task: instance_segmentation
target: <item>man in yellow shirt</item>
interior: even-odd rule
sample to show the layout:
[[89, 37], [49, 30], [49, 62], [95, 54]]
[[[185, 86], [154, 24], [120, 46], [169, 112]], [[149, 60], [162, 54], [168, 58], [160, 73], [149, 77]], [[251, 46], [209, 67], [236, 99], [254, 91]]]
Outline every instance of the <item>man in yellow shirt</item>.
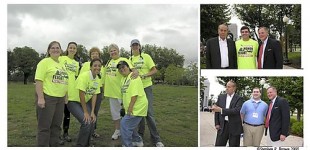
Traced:
[[243, 38], [239, 40], [234, 44], [236, 44], [237, 58], [238, 69], [255, 69], [257, 68], [256, 61], [258, 50], [258, 42], [250, 38], [250, 30], [247, 26], [243, 26], [240, 30], [242, 37]]

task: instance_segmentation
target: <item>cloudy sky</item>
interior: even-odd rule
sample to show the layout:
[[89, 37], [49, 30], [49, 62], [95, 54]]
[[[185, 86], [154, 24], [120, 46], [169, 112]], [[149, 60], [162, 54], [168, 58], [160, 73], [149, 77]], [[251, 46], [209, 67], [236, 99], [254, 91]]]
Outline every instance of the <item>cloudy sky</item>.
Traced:
[[180, 54], [185, 56], [185, 64], [189, 64], [190, 61], [198, 62], [198, 40], [199, 35], [198, 22], [198, 13], [199, 5], [165, 4], [83, 4], [79, 5], [69, 4], [25, 4], [21, 5], [13, 4], [9, 4], [7, 12], [7, 45], [10, 50], [16, 47], [30, 46], [40, 53], [45, 53], [49, 43], [54, 40], [58, 41], [62, 44], [62, 49], [66, 49], [67, 43], [71, 41], [75, 41], [79, 44], [83, 45], [88, 49], [94, 46], [101, 48], [110, 44], [115, 43], [129, 51], [130, 49], [130, 41], [135, 38], [139, 39], [142, 45], [149, 44], [175, 49]]

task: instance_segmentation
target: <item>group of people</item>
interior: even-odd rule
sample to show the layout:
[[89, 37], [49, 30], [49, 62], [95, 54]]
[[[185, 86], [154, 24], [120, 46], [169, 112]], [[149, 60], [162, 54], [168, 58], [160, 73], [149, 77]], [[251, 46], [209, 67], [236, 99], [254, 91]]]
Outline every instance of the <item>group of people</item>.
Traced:
[[207, 41], [205, 49], [206, 59], [206, 65], [207, 69], [283, 69], [283, 57], [282, 50], [280, 42], [276, 40], [269, 37], [269, 29], [266, 27], [259, 27], [258, 32], [260, 43], [250, 38], [250, 30], [248, 26], [244, 26], [240, 29], [241, 35], [241, 39], [236, 41], [236, 42], [232, 40], [227, 38], [228, 33], [229, 29], [227, 24], [220, 24], [218, 27], [218, 37], [211, 38]]
[[[76, 146], [91, 146], [91, 138], [96, 138], [101, 136], [96, 131], [98, 119], [98, 113], [104, 96], [109, 99], [111, 115], [114, 122], [114, 132], [111, 139], [116, 141], [120, 136], [122, 141], [122, 146], [143, 146], [143, 142], [142, 138], [144, 133], [146, 119], [153, 144], [158, 147], [163, 147], [156, 125], [154, 117], [153, 103], [152, 82], [151, 76], [157, 72], [157, 70], [152, 58], [148, 54], [142, 53], [139, 39], [133, 39], [130, 44], [132, 55], [129, 59], [120, 57], [120, 48], [115, 44], [109, 45], [108, 50], [110, 54], [110, 59], [104, 66], [102, 63], [100, 49], [96, 47], [90, 48], [89, 53], [90, 61], [83, 64], [81, 68], [75, 59], [77, 54], [77, 43], [73, 42], [69, 43], [63, 57], [60, 42], [53, 41], [48, 45], [47, 56], [38, 63], [35, 75], [36, 87], [36, 108], [38, 125], [37, 132], [37, 146], [58, 146], [66, 141], [71, 142], [71, 138], [68, 133], [70, 121], [70, 113], [81, 123], [80, 130], [77, 137]], [[125, 115], [122, 117], [120, 113], [121, 109], [125, 109]], [[61, 125], [63, 122], [63, 133], [61, 136]]]
[[216, 139], [215, 146], [226, 146], [229, 140], [229, 147], [240, 147], [240, 142], [241, 134], [243, 134], [243, 146], [253, 146], [257, 147], [260, 146], [261, 140], [265, 132], [267, 146], [274, 146], [278, 147], [283, 146], [283, 142], [289, 134], [290, 116], [290, 111], [288, 102], [284, 98], [277, 96], [277, 90], [275, 87], [271, 86], [267, 88], [267, 96], [270, 101], [268, 106], [261, 98], [261, 90], [257, 87], [253, 88], [252, 93], [252, 97], [244, 103], [243, 97], [239, 96], [235, 92], [237, 88], [235, 82], [231, 80], [226, 83], [226, 93], [219, 96], [217, 101], [215, 105], [210, 108], [214, 112], [214, 117], [215, 127], [217, 131], [217, 135]]

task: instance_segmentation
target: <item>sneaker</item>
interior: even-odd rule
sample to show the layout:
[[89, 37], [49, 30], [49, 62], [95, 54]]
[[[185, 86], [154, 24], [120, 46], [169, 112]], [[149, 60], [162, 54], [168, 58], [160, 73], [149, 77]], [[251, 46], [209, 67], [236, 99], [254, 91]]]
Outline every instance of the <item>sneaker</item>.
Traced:
[[60, 136], [59, 139], [59, 145], [64, 145], [65, 142], [63, 138]]
[[164, 147], [164, 144], [161, 142], [157, 142], [156, 145], [156, 147]]
[[101, 135], [95, 132], [91, 135], [95, 138], [99, 138], [100, 136]]
[[120, 130], [115, 130], [114, 134], [112, 136], [112, 140], [117, 140], [120, 135], [121, 135]]
[[141, 142], [132, 142], [133, 147], [143, 147], [144, 145], [143, 141], [139, 141]]
[[72, 140], [69, 136], [68, 134], [64, 134], [63, 137], [63, 139], [67, 142], [71, 142]]

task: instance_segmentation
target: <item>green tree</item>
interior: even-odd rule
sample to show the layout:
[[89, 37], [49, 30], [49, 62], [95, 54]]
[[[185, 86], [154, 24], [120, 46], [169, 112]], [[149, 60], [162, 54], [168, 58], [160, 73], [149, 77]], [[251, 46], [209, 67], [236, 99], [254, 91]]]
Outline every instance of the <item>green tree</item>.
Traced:
[[88, 52], [85, 46], [84, 46], [80, 44], [78, 44], [77, 49], [77, 55], [80, 59], [80, 63], [83, 63], [89, 61], [90, 59]]
[[153, 45], [145, 44], [147, 45], [142, 45], [142, 52], [144, 52], [150, 55], [156, 65], [157, 70], [160, 70], [160, 75], [156, 77], [162, 77], [159, 79], [157, 78], [157, 80], [165, 81], [165, 77], [166, 69], [168, 66], [172, 64], [176, 66], [177, 67], [182, 68], [184, 64], [184, 56], [179, 54], [175, 49], [169, 49], [165, 47], [164, 48]]
[[283, 97], [288, 100], [290, 107], [291, 110], [297, 110], [297, 120], [300, 121], [301, 119], [301, 115], [303, 111], [303, 77], [270, 77], [269, 80], [270, 85], [271, 85], [277, 88], [278, 94], [279, 96]]
[[230, 10], [229, 5], [223, 4], [204, 4], [200, 6], [200, 26], [201, 40], [205, 46], [206, 39], [207, 41], [209, 38], [216, 37], [218, 34], [217, 29], [218, 31], [218, 26], [223, 23], [227, 23], [231, 18], [230, 16], [231, 14]]
[[186, 85], [191, 85], [198, 86], [198, 77], [197, 79], [198, 74], [198, 70], [197, 63], [193, 62], [189, 62], [191, 63], [186, 67], [188, 68], [185, 68], [183, 78], [183, 84]]
[[[280, 35], [280, 38], [282, 42], [283, 40], [282, 35], [284, 27], [283, 18], [285, 15], [293, 18], [291, 18], [293, 22], [297, 21], [295, 28], [300, 29], [300, 5], [299, 4], [295, 5], [289, 4], [268, 4], [270, 5], [262, 4], [235, 4], [233, 8], [235, 13], [242, 22], [244, 25], [248, 26], [252, 29], [252, 33], [254, 33], [256, 37], [257, 40], [259, 38], [258, 37], [255, 31], [256, 28], [261, 26], [265, 26], [270, 28], [270, 32], [273, 37]], [[295, 15], [299, 16], [299, 18], [297, 17], [292, 17]], [[293, 16], [293, 12], [295, 12], [295, 13]]]
[[39, 59], [39, 54], [33, 49], [30, 47], [24, 46], [26, 47], [19, 48], [21, 47], [17, 47], [13, 49], [13, 57], [11, 57], [15, 60], [16, 66], [17, 71], [22, 72], [24, 77], [24, 84], [27, 84], [28, 80], [28, 77], [32, 74], [34, 74], [34, 71], [36, 67], [37, 63], [40, 58]]
[[172, 64], [168, 66], [165, 72], [165, 79], [168, 84], [176, 85], [180, 85], [180, 81], [181, 81], [183, 75], [184, 69], [176, 66], [173, 64]]
[[16, 63], [14, 57], [14, 53], [10, 50], [7, 51], [7, 55], [8, 59], [7, 57], [8, 61], [8, 69], [7, 74], [8, 76], [8, 80], [12, 80], [10, 78], [13, 73], [15, 72], [16, 68]]
[[[262, 86], [259, 83], [259, 81], [264, 77], [217, 77], [219, 84], [223, 85], [225, 86], [228, 81], [233, 80], [236, 84], [237, 86], [236, 93], [241, 96], [244, 97], [245, 100], [248, 100], [251, 96], [252, 91], [254, 87], [260, 87], [260, 90]], [[262, 95], [265, 95], [262, 99], [262, 100], [267, 101], [265, 91], [267, 90], [265, 89], [263, 89], [262, 93], [265, 93]], [[265, 76], [264, 78], [266, 78]]]

